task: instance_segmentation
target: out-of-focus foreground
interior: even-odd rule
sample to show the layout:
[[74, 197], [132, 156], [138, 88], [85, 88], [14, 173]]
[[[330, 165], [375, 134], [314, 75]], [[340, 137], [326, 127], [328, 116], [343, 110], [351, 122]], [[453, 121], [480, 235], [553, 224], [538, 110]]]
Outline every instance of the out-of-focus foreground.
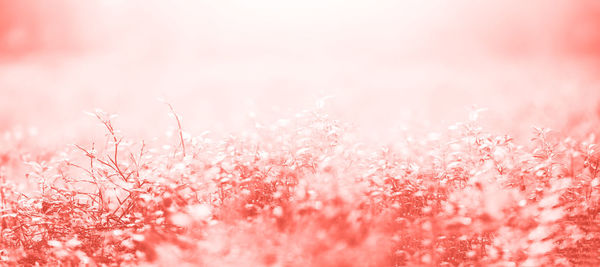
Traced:
[[597, 220], [600, 183], [600, 158], [597, 147], [600, 112], [600, 84], [596, 77], [600, 59], [600, 6], [593, 1], [500, 1], [486, 4], [469, 1], [363, 1], [311, 0], [296, 2], [266, 0], [184, 1], [55, 1], [48, 3], [0, 0], [0, 265], [44, 265], [165, 265], [172, 262], [197, 266], [544, 266], [599, 265], [600, 233]]

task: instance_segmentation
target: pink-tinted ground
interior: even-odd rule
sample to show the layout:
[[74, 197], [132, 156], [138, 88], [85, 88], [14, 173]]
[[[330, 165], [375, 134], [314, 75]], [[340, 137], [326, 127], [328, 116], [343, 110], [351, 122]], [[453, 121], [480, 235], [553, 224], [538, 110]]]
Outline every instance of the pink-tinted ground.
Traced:
[[[173, 210], [161, 206], [166, 197], [156, 193], [148, 206], [171, 216], [148, 217], [148, 210], [137, 211], [155, 231], [114, 221], [88, 219], [104, 233], [121, 233], [100, 242], [89, 227], [78, 228], [80, 243], [122, 253], [122, 258], [66, 245], [72, 234], [44, 233], [39, 241], [0, 243], [17, 251], [6, 258], [11, 263], [21, 255], [24, 263], [84, 260], [99, 264], [160, 262], [138, 235], [164, 245], [184, 263], [212, 266], [238, 266], [246, 261], [261, 265], [459, 265], [579, 265], [590, 254], [598, 254], [597, 232], [573, 218], [594, 222], [597, 203], [596, 155], [591, 144], [597, 142], [600, 113], [600, 6], [593, 1], [502, 1], [479, 3], [472, 1], [270, 1], [96, 1], [57, 1], [50, 3], [0, 0], [0, 129], [3, 133], [0, 161], [3, 179], [32, 185], [31, 161], [51, 163], [63, 178], [94, 174], [93, 163], [83, 174], [67, 162], [87, 159], [90, 146], [106, 143], [105, 130], [83, 112], [98, 108], [120, 115], [113, 122], [132, 146], [123, 150], [124, 165], [101, 158], [97, 163], [117, 178], [125, 173], [139, 177], [140, 161], [126, 153], [142, 154], [137, 146], [144, 139], [158, 160], [147, 163], [147, 176], [122, 182], [141, 191], [146, 178], [162, 193], [177, 194], [163, 178], [181, 175], [191, 181], [171, 181], [197, 192], [195, 201], [186, 194]], [[2, 214], [46, 219], [48, 211], [3, 203]], [[107, 205], [110, 215], [132, 214], [143, 197], [127, 195], [132, 210]], [[480, 134], [468, 116], [471, 107], [488, 108], [477, 121], [492, 135]], [[553, 128], [551, 141], [532, 140], [532, 126]], [[178, 113], [185, 133], [180, 133], [167, 105], [156, 100], [165, 99]], [[3, 234], [20, 241], [12, 221], [3, 221]], [[233, 152], [235, 145], [257, 152], [264, 147], [259, 161], [248, 161], [249, 151]], [[480, 210], [465, 210], [461, 198], [471, 199]], [[43, 250], [66, 247], [72, 258], [57, 251], [37, 256]], [[515, 217], [531, 218], [531, 225], [523, 226], [510, 220]], [[465, 129], [447, 130], [458, 121], [469, 121]], [[501, 182], [479, 182], [481, 172]], [[103, 211], [103, 202], [94, 199], [89, 207]], [[43, 203], [53, 196], [41, 190], [38, 200]], [[485, 196], [508, 200], [494, 206]], [[114, 155], [111, 143], [98, 150]], [[206, 131], [215, 144], [197, 137]], [[206, 258], [188, 257], [192, 252], [206, 253]], [[505, 134], [514, 137], [514, 144], [502, 141]], [[548, 205], [557, 198], [568, 206]], [[585, 237], [570, 239], [566, 236], [583, 232]], [[413, 229], [425, 232], [424, 236], [411, 236]], [[468, 220], [461, 227], [446, 222]], [[135, 245], [114, 245], [129, 240]], [[189, 145], [184, 156], [181, 143]], [[201, 227], [201, 234], [188, 228]]]

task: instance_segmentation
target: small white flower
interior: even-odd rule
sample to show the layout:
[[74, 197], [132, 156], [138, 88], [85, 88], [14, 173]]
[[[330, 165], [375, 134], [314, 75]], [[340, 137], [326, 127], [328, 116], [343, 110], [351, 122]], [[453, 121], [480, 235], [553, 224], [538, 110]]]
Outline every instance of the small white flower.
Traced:
[[65, 245], [68, 247], [76, 247], [82, 244], [81, 241], [80, 241], [75, 237], [71, 239], [66, 242]]
[[278, 206], [273, 209], [273, 215], [276, 217], [282, 217], [283, 213], [283, 209], [279, 206]]
[[62, 247], [62, 243], [60, 241], [54, 240], [50, 240], [47, 242], [49, 246], [57, 248], [61, 248]]

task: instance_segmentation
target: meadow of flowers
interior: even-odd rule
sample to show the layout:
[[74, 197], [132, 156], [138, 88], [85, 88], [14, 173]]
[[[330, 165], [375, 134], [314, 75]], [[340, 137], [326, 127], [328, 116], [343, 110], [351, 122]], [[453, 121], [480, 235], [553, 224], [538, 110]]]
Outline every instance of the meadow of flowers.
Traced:
[[[0, 266], [202, 266], [211, 267], [264, 266], [282, 267], [369, 266], [395, 267], [402, 266], [600, 266], [600, 79], [600, 5], [594, 0], [411, 1], [381, 0], [251, 0], [189, 1], [133, 0], [73, 1], [0, 0]], [[152, 101], [158, 97], [167, 100], [159, 105]]]
[[54, 151], [34, 150], [35, 141], [31, 135], [7, 131], [2, 136], [0, 149], [0, 265], [60, 265], [65, 266], [166, 265], [175, 263], [184, 266], [576, 266], [594, 266], [600, 264], [600, 231], [597, 218], [600, 195], [600, 151], [593, 128], [581, 139], [569, 138], [556, 129], [532, 128], [529, 141], [517, 142], [507, 134], [490, 132], [480, 125], [480, 110], [474, 110], [463, 122], [450, 125], [444, 132], [414, 135], [407, 130], [392, 143], [382, 144], [361, 139], [354, 127], [327, 114], [317, 107], [300, 112], [293, 117], [256, 125], [225, 137], [188, 133], [173, 109], [168, 109], [176, 127], [168, 138], [149, 140], [130, 139], [119, 131], [120, 118], [99, 110], [90, 114], [107, 137], [79, 143]]

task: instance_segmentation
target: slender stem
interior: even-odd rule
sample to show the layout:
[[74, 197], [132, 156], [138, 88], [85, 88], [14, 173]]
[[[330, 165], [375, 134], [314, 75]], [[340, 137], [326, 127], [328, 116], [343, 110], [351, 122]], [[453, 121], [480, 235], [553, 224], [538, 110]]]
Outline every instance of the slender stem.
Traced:
[[170, 103], [166, 103], [169, 107], [177, 122], [180, 140], [182, 148], [183, 155], [185, 158], [186, 154], [186, 150], [184, 141], [182, 128], [181, 123], [181, 122], [178, 116], [175, 112], [174, 109]]

